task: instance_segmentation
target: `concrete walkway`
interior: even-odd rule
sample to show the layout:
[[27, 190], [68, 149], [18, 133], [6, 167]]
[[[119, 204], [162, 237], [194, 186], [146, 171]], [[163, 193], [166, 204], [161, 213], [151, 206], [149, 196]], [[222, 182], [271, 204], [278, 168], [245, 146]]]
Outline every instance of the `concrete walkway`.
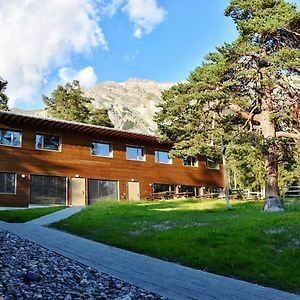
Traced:
[[46, 215], [36, 219], [27, 222], [24, 224], [39, 225], [41, 226], [56, 222], [63, 219], [67, 218], [73, 214], [77, 213], [83, 209], [85, 207], [83, 206], [71, 206], [73, 207], [68, 207], [68, 208], [57, 211], [51, 214]]
[[300, 296], [253, 284], [185, 267], [172, 263], [145, 256], [98, 243], [83, 238], [59, 231], [40, 226], [40, 223], [49, 222], [51, 216], [57, 220], [57, 213], [49, 215], [47, 221], [39, 222], [29, 222], [25, 224], [9, 224], [4, 222], [0, 222], [0, 229], [5, 229], [19, 236], [32, 241], [44, 247], [103, 272], [137, 286], [171, 299], [196, 299], [207, 300], [218, 299], [222, 300], [243, 299], [251, 300], [258, 299], [270, 300], [283, 299], [300, 299]]

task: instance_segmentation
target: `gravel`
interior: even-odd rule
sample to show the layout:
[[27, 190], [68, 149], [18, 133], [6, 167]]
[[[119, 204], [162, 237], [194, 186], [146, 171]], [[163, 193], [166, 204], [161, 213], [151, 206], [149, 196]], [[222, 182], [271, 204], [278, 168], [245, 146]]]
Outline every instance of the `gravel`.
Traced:
[[64, 300], [83, 299], [93, 299], [144, 300], [159, 300], [164, 298], [149, 292], [103, 273], [48, 250], [33, 243], [8, 232], [0, 230], [0, 300], [20, 299], [47, 300], [45, 299], [53, 300], [60, 299]]

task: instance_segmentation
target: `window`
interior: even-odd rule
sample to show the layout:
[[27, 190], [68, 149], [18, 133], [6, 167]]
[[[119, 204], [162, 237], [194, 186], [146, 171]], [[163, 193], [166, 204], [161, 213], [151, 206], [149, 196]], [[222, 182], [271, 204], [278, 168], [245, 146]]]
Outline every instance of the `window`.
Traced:
[[128, 160], [145, 160], [144, 153], [144, 149], [140, 147], [135, 147], [127, 146], [126, 149], [126, 155]]
[[104, 200], [105, 199], [118, 200], [118, 182], [116, 181], [107, 180], [89, 179], [88, 182], [88, 189], [89, 193], [88, 194], [89, 200], [89, 204], [92, 204], [98, 201]]
[[208, 158], [206, 160], [206, 168], [213, 169], [219, 169], [219, 165], [215, 160]]
[[21, 145], [21, 133], [20, 131], [16, 131], [10, 130], [0, 129], [0, 145], [11, 146], [16, 147], [20, 147]]
[[16, 174], [14, 173], [0, 172], [0, 194], [15, 194], [16, 192]]
[[36, 149], [49, 150], [55, 151], [59, 151], [60, 147], [60, 137], [46, 134], [36, 134]]
[[183, 164], [184, 166], [188, 166], [197, 167], [198, 165], [198, 160], [194, 157], [186, 156], [188, 157], [184, 157], [183, 160]]
[[153, 183], [153, 192], [155, 193], [168, 191], [173, 192], [177, 191], [176, 190], [176, 185], [164, 184], [157, 183]]
[[172, 162], [170, 158], [169, 157], [169, 153], [166, 151], [155, 151], [155, 161], [156, 163], [171, 164]]
[[92, 155], [106, 157], [112, 157], [112, 145], [108, 143], [104, 143], [92, 142], [91, 147]]
[[43, 205], [66, 205], [66, 177], [51, 176], [35, 175], [30, 175], [30, 204]]

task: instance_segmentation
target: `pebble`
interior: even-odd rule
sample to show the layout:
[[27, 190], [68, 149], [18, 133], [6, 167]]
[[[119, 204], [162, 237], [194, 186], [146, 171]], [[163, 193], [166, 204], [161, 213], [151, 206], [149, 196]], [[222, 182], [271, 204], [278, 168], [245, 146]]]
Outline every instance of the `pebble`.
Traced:
[[57, 299], [66, 300], [78, 300], [82, 299], [91, 300], [95, 299], [110, 300], [166, 300], [166, 298], [160, 296], [149, 292], [118, 279], [67, 258], [19, 237], [7, 231], [0, 230], [0, 269], [1, 273], [0, 282], [0, 300], [23, 300], [27, 299], [42, 300], [53, 300]]

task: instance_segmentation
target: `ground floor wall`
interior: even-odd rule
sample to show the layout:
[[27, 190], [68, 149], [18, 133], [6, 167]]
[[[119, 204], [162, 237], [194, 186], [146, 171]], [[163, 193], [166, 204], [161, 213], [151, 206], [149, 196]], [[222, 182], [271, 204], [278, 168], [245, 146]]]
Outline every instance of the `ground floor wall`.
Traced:
[[145, 174], [141, 176], [130, 174], [126, 179], [117, 177], [109, 178], [109, 176], [93, 174], [79, 174], [64, 172], [57, 173], [42, 171], [44, 172], [28, 173], [24, 170], [0, 170], [0, 173], [6, 173], [15, 174], [15, 193], [0, 193], [0, 206], [9, 207], [26, 207], [30, 204], [41, 205], [86, 205], [91, 204], [97, 201], [97, 197], [108, 197], [118, 201], [146, 199], [153, 199], [153, 194], [155, 186], [159, 185], [174, 186], [177, 192], [182, 185], [196, 187], [200, 194], [200, 188], [207, 185], [198, 181], [177, 181], [162, 174], [156, 178], [150, 176], [145, 178]]

